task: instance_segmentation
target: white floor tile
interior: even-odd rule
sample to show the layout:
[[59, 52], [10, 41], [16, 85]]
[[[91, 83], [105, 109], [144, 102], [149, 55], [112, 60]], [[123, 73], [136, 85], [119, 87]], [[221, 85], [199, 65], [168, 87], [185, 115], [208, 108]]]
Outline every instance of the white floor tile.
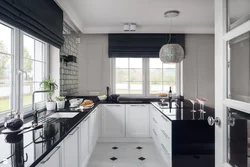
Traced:
[[[155, 147], [153, 143], [97, 143], [97, 144], [92, 154], [87, 167], [164, 167], [166, 166], [160, 156]], [[109, 159], [116, 156], [117, 160], [113, 161]], [[137, 158], [143, 157], [146, 159], [142, 161]], [[113, 149], [111, 148], [115, 146], [119, 148], [117, 149]], [[143, 147], [140, 150], [135, 147]]]

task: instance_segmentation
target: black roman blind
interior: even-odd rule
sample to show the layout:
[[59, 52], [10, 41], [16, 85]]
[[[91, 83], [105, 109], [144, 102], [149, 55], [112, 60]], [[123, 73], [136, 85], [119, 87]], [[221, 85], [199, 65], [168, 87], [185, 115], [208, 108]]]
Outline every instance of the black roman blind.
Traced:
[[64, 41], [63, 34], [63, 12], [59, 6], [52, 0], [0, 0], [0, 20], [1, 20], [22, 30], [48, 43], [60, 48]]
[[[161, 47], [168, 42], [169, 38], [169, 34], [109, 34], [109, 57], [111, 58], [116, 57], [120, 58], [125, 57], [131, 57], [136, 58], [140, 57], [145, 58], [158, 58], [159, 56], [159, 52]], [[171, 38], [170, 43], [176, 43], [180, 44], [184, 49], [185, 45], [185, 35], [183, 34], [171, 34]]]

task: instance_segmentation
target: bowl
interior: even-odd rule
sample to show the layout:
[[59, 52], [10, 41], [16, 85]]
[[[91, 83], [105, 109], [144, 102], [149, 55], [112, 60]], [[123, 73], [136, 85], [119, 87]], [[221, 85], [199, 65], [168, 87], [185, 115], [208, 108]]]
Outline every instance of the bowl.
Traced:
[[101, 95], [103, 96], [98, 96], [98, 99], [101, 101], [103, 101], [107, 99], [107, 96], [105, 95]]

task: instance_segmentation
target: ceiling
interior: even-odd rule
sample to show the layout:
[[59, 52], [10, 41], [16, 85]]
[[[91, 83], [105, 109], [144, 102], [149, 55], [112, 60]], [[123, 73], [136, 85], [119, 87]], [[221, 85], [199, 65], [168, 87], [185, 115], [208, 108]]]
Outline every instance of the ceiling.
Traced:
[[170, 20], [164, 17], [164, 12], [171, 10], [179, 10], [180, 14], [178, 17], [173, 19], [172, 33], [197, 33], [210, 34], [214, 33], [214, 0], [55, 0], [67, 14], [72, 21], [82, 33], [90, 34], [107, 33], [124, 33], [123, 28], [124, 23], [137, 23], [137, 29], [136, 33], [167, 33], [170, 29]]

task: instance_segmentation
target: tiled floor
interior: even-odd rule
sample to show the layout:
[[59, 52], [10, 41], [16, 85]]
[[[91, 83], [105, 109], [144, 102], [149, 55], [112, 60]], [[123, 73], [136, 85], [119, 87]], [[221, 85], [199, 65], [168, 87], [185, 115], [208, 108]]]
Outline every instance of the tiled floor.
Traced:
[[97, 144], [89, 161], [89, 163], [87, 167], [166, 167], [166, 166], [160, 156], [156, 149], [154, 144], [152, 143], [97, 143]]

